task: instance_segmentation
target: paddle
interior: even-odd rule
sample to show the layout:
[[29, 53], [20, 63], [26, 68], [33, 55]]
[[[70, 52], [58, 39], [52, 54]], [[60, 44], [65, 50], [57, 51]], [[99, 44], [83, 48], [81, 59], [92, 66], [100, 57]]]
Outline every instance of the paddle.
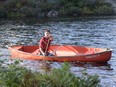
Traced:
[[48, 38], [48, 42], [45, 50], [45, 57], [46, 55], [46, 54], [48, 47], [50, 40]]
[[[65, 45], [60, 45], [60, 46], [56, 48], [53, 52], [54, 55], [56, 51], [63, 46]], [[51, 56], [53, 54], [48, 55]]]

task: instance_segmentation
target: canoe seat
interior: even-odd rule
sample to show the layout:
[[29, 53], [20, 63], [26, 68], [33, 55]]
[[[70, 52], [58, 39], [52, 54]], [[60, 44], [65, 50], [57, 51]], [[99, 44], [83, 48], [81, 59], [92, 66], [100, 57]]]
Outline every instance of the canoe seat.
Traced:
[[69, 51], [65, 52], [67, 51], [56, 51], [56, 55], [59, 56], [73, 56], [77, 55], [77, 53]]

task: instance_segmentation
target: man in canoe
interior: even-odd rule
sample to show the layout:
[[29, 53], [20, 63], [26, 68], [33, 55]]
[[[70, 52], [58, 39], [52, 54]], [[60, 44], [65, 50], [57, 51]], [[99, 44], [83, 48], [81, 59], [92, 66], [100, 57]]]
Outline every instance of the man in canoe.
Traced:
[[48, 49], [50, 45], [51, 41], [53, 41], [53, 38], [50, 33], [50, 32], [51, 31], [46, 29], [44, 32], [44, 36], [40, 39], [39, 43], [39, 47], [40, 55], [46, 56], [51, 55], [48, 51]]

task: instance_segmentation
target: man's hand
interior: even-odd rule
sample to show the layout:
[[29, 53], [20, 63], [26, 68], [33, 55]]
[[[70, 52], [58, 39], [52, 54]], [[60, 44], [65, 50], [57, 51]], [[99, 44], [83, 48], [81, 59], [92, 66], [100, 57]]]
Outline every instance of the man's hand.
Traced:
[[53, 39], [52, 35], [49, 35], [49, 39], [52, 40], [53, 40]]
[[47, 56], [47, 54], [45, 53], [43, 53], [43, 56]]

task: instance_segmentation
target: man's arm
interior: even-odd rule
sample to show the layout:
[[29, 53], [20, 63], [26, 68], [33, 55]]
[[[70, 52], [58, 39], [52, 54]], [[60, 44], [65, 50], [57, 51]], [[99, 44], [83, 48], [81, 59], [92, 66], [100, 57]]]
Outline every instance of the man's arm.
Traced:
[[53, 36], [50, 35], [49, 38], [50, 41], [53, 41]]
[[39, 49], [42, 54], [42, 55], [46, 56], [46, 55], [42, 48], [40, 47]]
[[45, 57], [45, 53], [43, 49], [43, 44], [44, 38], [41, 38], [40, 42], [39, 43], [39, 49], [43, 56], [44, 55]]

